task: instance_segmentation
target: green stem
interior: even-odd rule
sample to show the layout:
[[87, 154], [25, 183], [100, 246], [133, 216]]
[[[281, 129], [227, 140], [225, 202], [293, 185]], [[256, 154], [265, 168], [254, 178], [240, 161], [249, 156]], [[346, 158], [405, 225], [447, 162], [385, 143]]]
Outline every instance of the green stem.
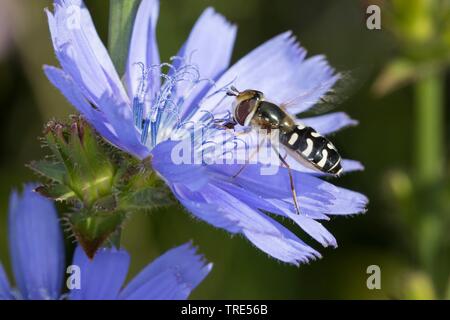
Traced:
[[[133, 25], [138, 7], [141, 0], [110, 0], [109, 30], [108, 31], [108, 49], [113, 62], [119, 75], [123, 75], [125, 71], [125, 67]], [[119, 229], [111, 239], [112, 244], [118, 248], [120, 248], [121, 236], [121, 232]]]
[[108, 33], [108, 48], [113, 62], [120, 76], [124, 74], [126, 59], [127, 59], [128, 49], [132, 31], [133, 24], [140, 0], [110, 0], [109, 32]]
[[432, 277], [437, 294], [441, 296], [444, 292], [442, 273], [439, 269], [439, 254], [443, 236], [441, 211], [439, 207], [439, 194], [436, 188], [443, 179], [444, 169], [444, 104], [444, 79], [442, 74], [437, 72], [424, 75], [415, 85], [416, 133], [416, 173], [419, 190], [422, 193], [418, 219], [420, 226], [418, 239], [419, 245], [419, 256], [424, 268]]
[[418, 81], [415, 86], [416, 127], [416, 172], [419, 184], [424, 187], [436, 184], [442, 178], [444, 163], [444, 131], [443, 127], [444, 115], [443, 96], [444, 92], [443, 77], [440, 73], [430, 73]]

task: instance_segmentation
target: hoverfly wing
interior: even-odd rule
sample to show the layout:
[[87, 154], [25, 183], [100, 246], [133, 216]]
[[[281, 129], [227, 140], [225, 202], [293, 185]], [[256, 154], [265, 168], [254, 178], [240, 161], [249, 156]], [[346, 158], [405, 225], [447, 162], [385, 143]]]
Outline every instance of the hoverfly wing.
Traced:
[[283, 109], [291, 115], [301, 113], [311, 108], [312, 105], [316, 104], [323, 94], [321, 93], [328, 89], [328, 85], [326, 84], [321, 84], [317, 86], [306, 91], [303, 91], [295, 96], [285, 101], [278, 101], [277, 104]]
[[340, 77], [335, 84], [332, 89], [331, 89], [319, 99], [320, 100], [309, 109], [302, 113], [302, 117], [306, 114], [313, 115], [327, 113], [335, 109], [349, 99], [353, 95], [356, 90], [357, 84], [353, 75], [353, 72], [348, 71], [340, 73]]
[[[320, 97], [317, 97], [317, 93], [322, 91], [328, 86], [324, 84], [315, 88], [309, 92], [302, 93], [293, 98], [292, 98], [287, 101], [280, 103], [280, 106], [289, 113], [292, 114], [300, 115], [303, 117], [326, 113], [336, 108], [344, 102], [355, 92], [357, 87], [354, 75], [353, 77], [354, 72], [347, 71], [339, 73], [339, 78], [334, 85], [332, 89], [329, 90]], [[311, 106], [304, 109], [300, 106]]]

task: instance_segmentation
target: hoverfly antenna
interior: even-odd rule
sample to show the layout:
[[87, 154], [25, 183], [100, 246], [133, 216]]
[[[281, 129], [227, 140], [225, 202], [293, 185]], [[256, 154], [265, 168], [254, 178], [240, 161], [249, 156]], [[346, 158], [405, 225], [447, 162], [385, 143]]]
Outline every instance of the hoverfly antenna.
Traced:
[[227, 90], [226, 94], [229, 96], [236, 96], [240, 94], [239, 90], [238, 90], [233, 86], [232, 86]]

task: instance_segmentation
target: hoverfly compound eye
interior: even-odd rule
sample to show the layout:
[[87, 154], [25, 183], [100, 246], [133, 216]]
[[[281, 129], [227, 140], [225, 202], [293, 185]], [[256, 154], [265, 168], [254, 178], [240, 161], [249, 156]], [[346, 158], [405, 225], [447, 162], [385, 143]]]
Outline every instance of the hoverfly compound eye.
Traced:
[[235, 109], [235, 120], [241, 125], [248, 125], [256, 109], [258, 100], [254, 98], [244, 100], [237, 104], [236, 108]]
[[248, 126], [250, 123], [258, 107], [259, 103], [263, 100], [263, 96], [262, 92], [254, 90], [246, 90], [241, 92], [237, 91], [238, 93], [235, 100], [234, 105], [233, 103], [235, 121], [239, 124], [243, 126]]

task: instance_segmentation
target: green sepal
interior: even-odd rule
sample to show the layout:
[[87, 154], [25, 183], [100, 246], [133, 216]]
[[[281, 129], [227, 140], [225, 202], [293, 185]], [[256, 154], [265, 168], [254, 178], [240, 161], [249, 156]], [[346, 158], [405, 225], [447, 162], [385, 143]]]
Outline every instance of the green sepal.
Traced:
[[[44, 161], [29, 164], [32, 169], [53, 181], [64, 185], [71, 190], [86, 207], [91, 207], [98, 199], [111, 195], [116, 172], [117, 171], [109, 157], [106, 149], [101, 144], [97, 136], [81, 117], [75, 116], [69, 124], [64, 124], [53, 121], [49, 122], [46, 128], [45, 133], [46, 146], [52, 151], [54, 162]], [[55, 195], [59, 197], [60, 193]]]
[[124, 210], [131, 211], [150, 211], [160, 207], [172, 205], [174, 203], [171, 197], [171, 193], [169, 189], [165, 187], [146, 187], [131, 193], [127, 193], [124, 197], [120, 199], [119, 203], [119, 207]]
[[36, 173], [54, 182], [63, 183], [66, 172], [65, 167], [62, 163], [58, 162], [51, 161], [45, 160], [39, 160], [37, 161], [33, 161], [26, 166], [31, 169]]
[[49, 122], [45, 129], [43, 141], [52, 154], [43, 160], [33, 162], [28, 165], [33, 171], [46, 178], [46, 182], [35, 190], [39, 193], [56, 201], [64, 201], [74, 211], [67, 215], [68, 229], [74, 235], [89, 257], [93, 257], [98, 249], [108, 243], [119, 246], [121, 230], [127, 215], [138, 212], [148, 212], [154, 209], [173, 204], [173, 198], [170, 191], [165, 184], [151, 168], [151, 157], [143, 160], [139, 160], [109, 144], [86, 123], [81, 116], [73, 116], [69, 123], [61, 123], [54, 121]]
[[96, 212], [82, 211], [81, 211], [67, 215], [73, 233], [89, 258], [92, 259], [99, 248], [103, 246], [108, 239], [116, 232], [118, 232], [121, 228], [127, 215], [122, 211], [100, 211]]
[[43, 196], [52, 199], [56, 201], [66, 201], [73, 200], [76, 198], [76, 194], [69, 188], [66, 186], [62, 184], [49, 184], [51, 185], [46, 184], [48, 185], [43, 185], [36, 188], [35, 191], [42, 195]]

